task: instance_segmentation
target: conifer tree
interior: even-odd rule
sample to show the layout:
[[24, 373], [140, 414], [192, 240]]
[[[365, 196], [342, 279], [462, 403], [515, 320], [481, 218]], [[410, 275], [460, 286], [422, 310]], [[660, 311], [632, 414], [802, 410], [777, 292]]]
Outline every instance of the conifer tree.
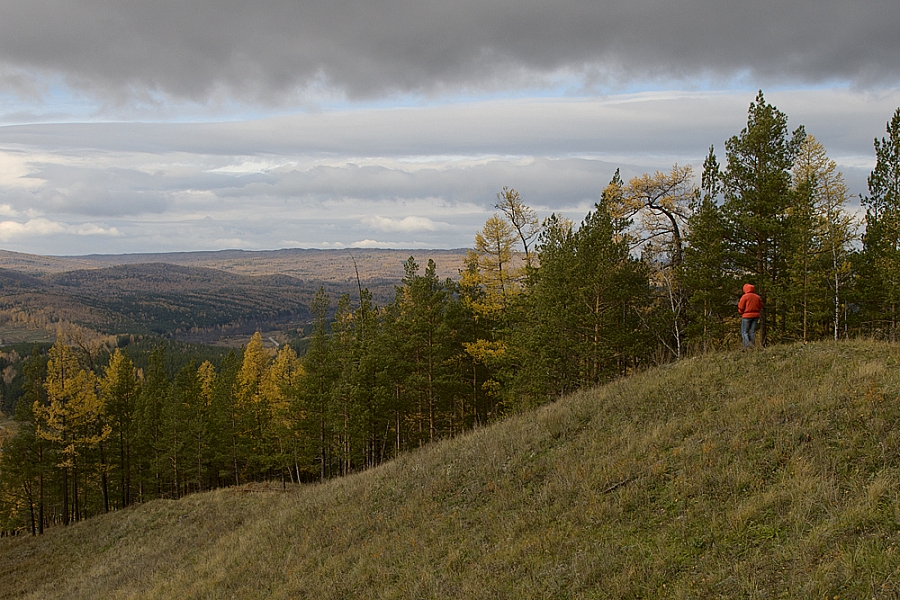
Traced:
[[108, 364], [100, 381], [100, 386], [106, 418], [112, 429], [112, 437], [118, 447], [118, 452], [116, 468], [119, 475], [119, 506], [124, 507], [132, 504], [132, 466], [131, 462], [134, 442], [134, 414], [140, 389], [136, 371], [129, 356], [116, 348]]
[[218, 485], [240, 484], [245, 463], [244, 447], [241, 441], [244, 419], [240, 409], [238, 375], [242, 365], [241, 358], [232, 350], [222, 362], [214, 377], [205, 371], [204, 380], [201, 384], [201, 394], [205, 385], [212, 390], [210, 412], [211, 432], [210, 439], [212, 460], [216, 467], [215, 474]]
[[501, 192], [497, 194], [497, 202], [494, 207], [501, 211], [508, 223], [512, 226], [521, 242], [526, 266], [533, 266], [533, 259], [531, 246], [540, 231], [539, 220], [535, 211], [523, 203], [518, 192], [514, 189], [504, 186]]
[[799, 313], [800, 337], [804, 340], [811, 336], [817, 337], [830, 332], [834, 340], [838, 338], [845, 283], [849, 275], [852, 244], [856, 236], [856, 223], [845, 207], [850, 195], [835, 162], [829, 159], [823, 146], [811, 135], [807, 135], [800, 147], [793, 169], [795, 202], [794, 209], [796, 241], [790, 267], [796, 297], [794, 303]]
[[297, 412], [297, 400], [298, 392], [304, 372], [297, 354], [290, 345], [284, 344], [279, 348], [275, 358], [268, 370], [263, 383], [263, 392], [271, 411], [271, 423], [267, 470], [273, 472], [276, 468], [283, 477], [286, 472], [293, 481], [297, 459], [299, 455], [299, 441], [295, 424], [302, 417]]
[[680, 269], [680, 277], [685, 286], [688, 300], [687, 334], [704, 352], [725, 340], [725, 322], [734, 316], [734, 308], [729, 302], [731, 290], [734, 285], [728, 266], [726, 247], [726, 225], [717, 201], [721, 189], [719, 166], [712, 146], [703, 165], [701, 195], [693, 200], [687, 224], [687, 244], [684, 250], [684, 261]]
[[196, 456], [197, 489], [201, 491], [206, 487], [214, 487], [218, 482], [216, 477], [212, 473], [216, 466], [215, 437], [216, 426], [222, 419], [217, 419], [216, 410], [216, 387], [218, 376], [215, 368], [209, 360], [204, 360], [197, 369], [196, 374], [197, 383], [196, 388], [197, 397], [194, 406], [194, 413], [191, 417], [193, 422], [191, 442]]
[[324, 289], [320, 287], [310, 308], [315, 319], [309, 348], [303, 358], [302, 363], [305, 373], [301, 393], [302, 403], [306, 417], [301, 423], [303, 430], [303, 439], [309, 441], [308, 452], [318, 464], [317, 474], [320, 481], [329, 476], [331, 424], [330, 416], [332, 387], [340, 374], [333, 358], [332, 345], [328, 330], [327, 317], [330, 301]]
[[446, 393], [447, 377], [447, 361], [452, 354], [447, 338], [446, 317], [450, 295], [447, 282], [443, 282], [438, 279], [434, 262], [429, 260], [424, 274], [420, 275], [418, 265], [411, 256], [404, 266], [405, 274], [402, 286], [398, 288], [395, 300], [398, 317], [398, 329], [404, 337], [405, 347], [410, 365], [406, 387], [416, 398], [415, 434], [420, 443], [436, 440], [442, 432], [441, 416], [446, 412], [448, 397]]
[[726, 140], [727, 166], [722, 176], [725, 199], [723, 210], [729, 229], [729, 241], [731, 245], [731, 259], [738, 275], [752, 280], [763, 299], [764, 308], [761, 320], [761, 336], [764, 344], [771, 328], [777, 326], [784, 330], [785, 294], [787, 287], [787, 260], [790, 255], [791, 229], [789, 214], [793, 201], [790, 173], [794, 159], [806, 134], [802, 126], [789, 135], [786, 115], [766, 102], [761, 90], [749, 108], [747, 125], [739, 134]]
[[614, 209], [628, 219], [639, 218], [639, 223], [632, 233], [636, 245], [640, 248], [643, 259], [647, 265], [654, 290], [658, 291], [653, 312], [660, 324], [651, 327], [660, 343], [676, 358], [682, 355], [685, 304], [686, 292], [680, 277], [685, 245], [684, 232], [697, 191], [694, 185], [692, 168], [675, 165], [669, 173], [656, 172], [652, 175], [646, 174], [632, 178], [626, 186], [613, 181], [604, 194], [611, 202], [620, 203], [621, 207]]
[[900, 305], [900, 108], [898, 108], [886, 127], [887, 136], [874, 141], [876, 164], [868, 179], [869, 195], [860, 200], [866, 209], [862, 261], [863, 298], [866, 304], [866, 311], [873, 323], [883, 319], [892, 339], [896, 337]]
[[517, 292], [523, 270], [514, 262], [516, 237], [515, 228], [510, 222], [494, 213], [485, 223], [483, 229], [476, 233], [474, 252], [467, 257], [468, 262], [475, 261], [481, 278], [479, 282], [485, 291], [486, 310], [492, 310], [502, 315], [509, 304], [511, 297]]
[[540, 265], [528, 278], [527, 317], [517, 336], [519, 373], [515, 392], [527, 401], [542, 402], [583, 386], [596, 384], [628, 369], [646, 346], [646, 338], [641, 332], [641, 312], [646, 310], [649, 294], [646, 265], [630, 255], [627, 232], [628, 221], [617, 216], [609, 207], [617, 205], [609, 199], [616, 191], [614, 185], [583, 221], [576, 232], [566, 220], [552, 216], [545, 223], [538, 247]]
[[335, 438], [331, 443], [332, 448], [329, 453], [337, 460], [338, 475], [348, 474], [355, 463], [359, 463], [359, 456], [353, 456], [360, 451], [358, 430], [359, 412], [357, 387], [360, 352], [358, 341], [359, 329], [356, 322], [356, 314], [352, 307], [349, 294], [344, 294], [339, 300], [332, 327], [332, 354], [338, 376], [331, 389], [330, 414], [332, 421], [331, 429]]
[[47, 357], [39, 354], [36, 348], [23, 366], [24, 377], [23, 386], [24, 395], [16, 405], [14, 416], [17, 422], [16, 435], [0, 439], [0, 528], [10, 530], [23, 526], [22, 515], [27, 515], [28, 520], [27, 527], [33, 535], [43, 534], [47, 518], [46, 506], [54, 504], [50, 495], [54, 466], [58, 461], [58, 454], [47, 440], [38, 434], [38, 407], [48, 406], [46, 391], [43, 384], [46, 376]]
[[261, 334], [257, 331], [253, 335], [244, 350], [241, 367], [238, 373], [238, 405], [240, 428], [240, 439], [245, 448], [245, 454], [250, 462], [251, 474], [261, 469], [267, 449], [268, 435], [272, 417], [272, 411], [267, 398], [264, 394], [263, 386], [272, 358], [263, 345]]
[[60, 339], [51, 347], [44, 386], [47, 394], [47, 405], [34, 405], [37, 422], [37, 435], [55, 445], [59, 449], [60, 461], [56, 466], [62, 470], [63, 480], [63, 523], [68, 524], [71, 519], [78, 520], [82, 517], [82, 507], [80, 503], [80, 476], [87, 466], [80, 461], [86, 450], [96, 446], [111, 434], [110, 426], [101, 424], [102, 401], [97, 393], [96, 378], [93, 373], [82, 368], [74, 351], [64, 340]]
[[461, 377], [467, 390], [463, 395], [468, 398], [470, 412], [467, 413], [472, 425], [485, 422], [495, 415], [496, 388], [499, 384], [494, 377], [494, 371], [502, 369], [506, 347], [506, 342], [502, 339], [504, 322], [478, 309], [484, 305], [486, 294], [477, 277], [478, 263], [467, 260], [456, 287], [458, 297], [454, 307], [454, 322], [463, 351], [458, 358]]
[[138, 497], [139, 501], [155, 497], [162, 497], [167, 469], [166, 459], [165, 430], [166, 412], [171, 401], [172, 385], [165, 366], [165, 346], [157, 345], [151, 353], [138, 400], [135, 418], [138, 429], [136, 438], [139, 459], [138, 470]]
[[194, 443], [197, 437], [197, 430], [203, 428], [203, 423], [198, 418], [203, 418], [198, 406], [202, 399], [200, 393], [200, 383], [196, 376], [197, 366], [193, 360], [177, 372], [171, 386], [170, 401], [163, 407], [164, 439], [165, 455], [168, 468], [170, 494], [175, 498], [179, 498], [187, 491], [189, 482], [198, 480], [199, 474], [193, 472], [199, 460], [194, 451], [197, 447]]

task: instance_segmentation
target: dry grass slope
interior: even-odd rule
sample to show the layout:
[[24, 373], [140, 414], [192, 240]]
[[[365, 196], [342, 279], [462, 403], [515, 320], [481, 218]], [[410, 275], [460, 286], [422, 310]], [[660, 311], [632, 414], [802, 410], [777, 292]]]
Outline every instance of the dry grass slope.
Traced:
[[539, 410], [420, 451], [372, 471], [326, 484], [284, 490], [278, 485], [234, 489], [147, 504], [34, 538], [0, 539], [0, 598], [491, 598], [897, 598], [900, 590], [900, 347], [866, 342], [778, 347], [755, 353], [730, 353], [688, 360], [562, 400]]

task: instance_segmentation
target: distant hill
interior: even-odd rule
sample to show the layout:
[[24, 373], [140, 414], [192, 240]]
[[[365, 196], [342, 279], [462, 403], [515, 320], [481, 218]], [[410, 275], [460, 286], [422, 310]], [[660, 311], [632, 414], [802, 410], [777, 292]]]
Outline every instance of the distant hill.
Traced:
[[201, 342], [212, 342], [258, 329], [265, 331], [296, 329], [310, 322], [309, 304], [318, 289], [323, 286], [335, 304], [344, 292], [357, 297], [359, 285], [370, 290], [379, 305], [392, 301], [395, 287], [404, 276], [403, 264], [413, 254], [424, 270], [428, 258], [436, 261], [440, 277], [458, 277], [466, 250], [315, 250], [293, 249], [261, 252], [228, 251], [160, 254], [102, 255], [75, 257], [44, 257], [0, 251], [0, 310], [20, 310], [52, 320], [64, 319], [107, 334], [148, 333]]
[[443, 442], [356, 476], [311, 486], [255, 485], [149, 503], [34, 537], [0, 539], [0, 598], [61, 599], [100, 598], [420, 598], [896, 598], [900, 593], [900, 379], [900, 346], [876, 343], [852, 342], [781, 346], [757, 352], [727, 353], [686, 360], [563, 399], [534, 412]]
[[37, 278], [22, 272], [4, 268], [0, 268], [0, 289], [5, 293], [11, 290], [30, 290], [34, 291], [39, 290], [45, 285]]
[[254, 276], [239, 275], [211, 269], [152, 263], [63, 272], [34, 277], [4, 270], [0, 271], [0, 281], [6, 282], [0, 295], [0, 308], [16, 307], [27, 312], [51, 314], [108, 334], [130, 333], [168, 335], [172, 337], [214, 336], [217, 331], [300, 326], [310, 321], [309, 302], [314, 291], [295, 278], [280, 275]]
[[35, 275], [40, 275], [48, 273], [85, 268], [90, 268], [94, 266], [91, 262], [83, 261], [76, 257], [49, 257], [8, 251], [0, 249], [0, 268], [12, 270]]
[[399, 282], [403, 275], [403, 265], [410, 256], [414, 257], [423, 269], [430, 258], [436, 262], [438, 276], [456, 278], [463, 265], [466, 249], [437, 250], [426, 249], [283, 249], [268, 251], [224, 250], [220, 251], [108, 255], [92, 255], [72, 257], [43, 257], [0, 250], [0, 267], [37, 275], [84, 269], [148, 263], [162, 263], [185, 266], [204, 267], [248, 275], [285, 274], [304, 280], [327, 282], [355, 282], [354, 260], [358, 266], [360, 277], [364, 283], [383, 280]]

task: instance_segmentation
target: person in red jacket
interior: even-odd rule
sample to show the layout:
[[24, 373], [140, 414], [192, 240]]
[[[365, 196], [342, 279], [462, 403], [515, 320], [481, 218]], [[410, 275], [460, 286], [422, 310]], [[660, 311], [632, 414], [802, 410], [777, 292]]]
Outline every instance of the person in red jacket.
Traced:
[[743, 295], [740, 299], [738, 305], [738, 311], [742, 318], [741, 329], [741, 334], [744, 348], [752, 347], [755, 343], [755, 331], [759, 320], [762, 307], [762, 301], [760, 296], [754, 292], [755, 289], [753, 285], [748, 283], [743, 286]]

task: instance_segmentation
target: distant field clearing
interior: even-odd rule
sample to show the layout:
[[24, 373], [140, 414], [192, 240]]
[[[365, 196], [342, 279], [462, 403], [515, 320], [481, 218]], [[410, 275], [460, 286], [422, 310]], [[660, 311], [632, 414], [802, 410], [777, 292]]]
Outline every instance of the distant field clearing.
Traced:
[[43, 329], [32, 328], [25, 325], [20, 325], [7, 323], [0, 326], [0, 346], [18, 343], [35, 343], [44, 342], [51, 343], [55, 340], [55, 336], [51, 333]]

